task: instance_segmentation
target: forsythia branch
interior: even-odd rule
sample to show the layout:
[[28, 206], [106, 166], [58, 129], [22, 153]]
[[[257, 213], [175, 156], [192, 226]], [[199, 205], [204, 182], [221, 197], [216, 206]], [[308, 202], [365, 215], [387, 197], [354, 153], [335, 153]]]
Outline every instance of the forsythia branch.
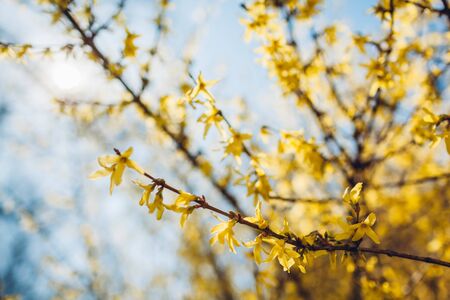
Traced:
[[[315, 251], [319, 251], [323, 250], [328, 251], [344, 251], [354, 253], [368, 253], [380, 255], [385, 255], [391, 257], [395, 257], [432, 264], [438, 265], [450, 268], [450, 262], [445, 261], [435, 258], [404, 253], [388, 249], [370, 248], [356, 246], [350, 245], [311, 245], [303, 243], [300, 238], [291, 233], [285, 235], [277, 233], [268, 226], [263, 228], [256, 224], [248, 221], [239, 213], [232, 211], [227, 212], [208, 203], [205, 196], [193, 195], [197, 198], [193, 201], [197, 204], [194, 208], [200, 208], [205, 209], [226, 217], [230, 220], [233, 220], [237, 223], [244, 225], [260, 232], [265, 236], [269, 236], [285, 242], [294, 246], [297, 251], [304, 250]], [[157, 178], [144, 171], [142, 174], [149, 179], [156, 185], [179, 195], [183, 192], [181, 190], [168, 184], [163, 179]], [[120, 155], [120, 151], [118, 149], [114, 149], [117, 154]]]

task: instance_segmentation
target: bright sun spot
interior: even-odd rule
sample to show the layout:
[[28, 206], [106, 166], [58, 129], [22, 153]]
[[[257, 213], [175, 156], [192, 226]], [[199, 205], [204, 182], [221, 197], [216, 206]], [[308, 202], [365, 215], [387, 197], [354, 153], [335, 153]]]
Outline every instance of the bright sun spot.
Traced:
[[80, 86], [82, 81], [82, 76], [80, 71], [77, 67], [75, 63], [67, 62], [57, 62], [51, 67], [50, 72], [50, 79], [53, 85], [58, 89], [65, 92], [70, 91]]

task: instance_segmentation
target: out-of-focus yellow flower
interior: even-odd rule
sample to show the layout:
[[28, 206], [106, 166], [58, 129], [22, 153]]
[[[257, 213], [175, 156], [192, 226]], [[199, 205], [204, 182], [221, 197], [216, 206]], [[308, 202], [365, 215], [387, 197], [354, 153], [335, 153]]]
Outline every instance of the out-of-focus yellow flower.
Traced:
[[197, 196], [183, 191], [180, 191], [180, 193], [176, 199], [175, 201], [175, 205], [179, 207], [189, 205], [190, 203], [198, 198]]
[[422, 144], [426, 141], [430, 141], [432, 148], [439, 144], [440, 140], [444, 139], [446, 146], [447, 153], [450, 154], [450, 116], [443, 114], [438, 116], [433, 113], [429, 108], [423, 107], [419, 114], [414, 117], [413, 120], [412, 132], [415, 140], [417, 143]]
[[233, 228], [237, 221], [235, 220], [230, 220], [221, 223], [215, 226], [211, 229], [211, 234], [217, 234], [210, 239], [210, 244], [213, 245], [217, 242], [221, 243], [219, 244], [223, 244], [226, 242], [231, 252], [236, 253], [235, 246], [239, 246], [240, 244], [234, 236], [234, 233]]
[[223, 121], [223, 118], [219, 111], [215, 106], [211, 106], [211, 108], [208, 113], [203, 113], [198, 119], [197, 121], [205, 124], [204, 132], [203, 134], [203, 138], [207, 138], [206, 137], [211, 126], [212, 125], [214, 124], [221, 134], [223, 135], [223, 131], [221, 125], [220, 127], [220, 122]]
[[358, 34], [354, 36], [353, 37], [353, 42], [357, 48], [358, 48], [361, 53], [366, 53], [365, 46], [369, 41], [368, 37], [364, 35]]
[[210, 80], [208, 81], [204, 80], [202, 73], [200, 72], [197, 78], [196, 86], [187, 93], [186, 95], [191, 105], [192, 101], [201, 93], [203, 93], [208, 99], [213, 100], [214, 98], [212, 94], [208, 91], [208, 88], [212, 86], [216, 83], [217, 83], [217, 80]]
[[134, 161], [129, 158], [133, 152], [133, 148], [129, 147], [127, 150], [119, 155], [106, 155], [98, 157], [98, 163], [103, 169], [96, 171], [89, 176], [90, 179], [94, 179], [106, 176], [111, 175], [110, 180], [110, 193], [112, 194], [114, 187], [120, 185], [125, 167], [128, 167], [135, 170], [141, 174], [144, 174], [144, 170], [140, 167]]
[[357, 183], [350, 191], [350, 187], [347, 187], [344, 192], [343, 197], [343, 201], [351, 205], [356, 205], [359, 201], [361, 196], [360, 195], [363, 185], [361, 182], [359, 183]]
[[241, 19], [241, 23], [246, 26], [246, 30], [244, 38], [246, 41], [250, 41], [253, 33], [259, 36], [275, 35], [281, 32], [280, 25], [276, 22], [276, 14], [273, 12], [269, 12], [265, 1], [259, 0], [254, 2], [247, 6], [247, 11], [248, 19]]
[[157, 211], [157, 220], [159, 220], [161, 219], [164, 212], [163, 195], [163, 190], [161, 187], [157, 192], [156, 194], [153, 202], [149, 203], [148, 207], [149, 209], [149, 213], [152, 214], [156, 209]]
[[143, 206], [145, 203], [148, 207], [149, 203], [149, 200], [150, 196], [154, 189], [155, 189], [156, 185], [155, 183], [151, 184], [146, 184], [141, 182], [137, 180], [133, 180], [133, 182], [144, 190], [143, 194], [139, 202], [139, 205]]
[[240, 156], [244, 150], [244, 146], [243, 142], [249, 139], [253, 136], [251, 134], [241, 133], [236, 132], [232, 129], [232, 135], [226, 142], [225, 150], [225, 154], [229, 155], [233, 155], [236, 160], [238, 164], [241, 164], [241, 160]]
[[286, 217], [284, 217], [283, 224], [283, 228], [282, 228], [280, 233], [284, 235], [289, 235], [291, 232], [291, 230], [289, 226], [289, 223]]
[[126, 36], [124, 41], [124, 45], [123, 56], [125, 57], [129, 57], [131, 58], [136, 56], [137, 50], [138, 49], [134, 43], [135, 41], [139, 36], [139, 35], [132, 33], [127, 29], [126, 30]]

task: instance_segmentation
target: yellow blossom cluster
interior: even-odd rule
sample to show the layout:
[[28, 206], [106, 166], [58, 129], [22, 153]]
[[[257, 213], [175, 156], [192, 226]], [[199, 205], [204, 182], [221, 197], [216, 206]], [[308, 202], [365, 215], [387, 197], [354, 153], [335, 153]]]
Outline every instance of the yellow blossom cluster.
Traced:
[[422, 144], [426, 142], [430, 142], [432, 147], [436, 146], [439, 142], [443, 139], [445, 143], [447, 152], [450, 156], [450, 116], [445, 114], [439, 115], [435, 115], [432, 111], [425, 107], [424, 107], [419, 114], [416, 115], [414, 120], [413, 125], [411, 130], [415, 140], [417, 143]]

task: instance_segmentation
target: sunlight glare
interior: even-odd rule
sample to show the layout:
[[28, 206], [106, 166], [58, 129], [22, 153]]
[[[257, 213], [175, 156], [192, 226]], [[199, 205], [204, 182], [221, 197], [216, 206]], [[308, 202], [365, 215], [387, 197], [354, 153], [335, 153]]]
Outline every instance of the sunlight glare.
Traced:
[[58, 62], [51, 68], [50, 73], [50, 77], [51, 81], [55, 86], [57, 88], [62, 91], [70, 91], [80, 86], [82, 80], [82, 76], [80, 71], [74, 63], [66, 62]]

